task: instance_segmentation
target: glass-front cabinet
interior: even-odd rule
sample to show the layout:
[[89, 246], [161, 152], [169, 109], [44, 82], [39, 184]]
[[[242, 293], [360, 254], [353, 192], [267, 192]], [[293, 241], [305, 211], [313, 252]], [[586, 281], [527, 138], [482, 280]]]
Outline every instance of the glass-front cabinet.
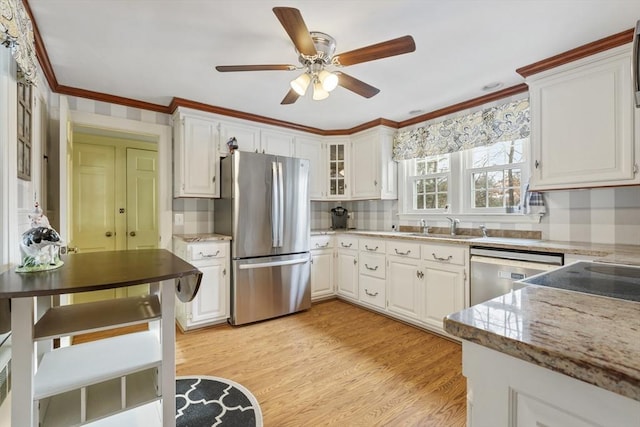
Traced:
[[349, 148], [350, 150], [349, 140], [330, 141], [327, 145], [328, 150], [329, 173], [328, 178], [329, 182], [328, 193], [328, 198], [336, 198], [343, 199], [349, 196], [348, 180], [349, 166]]

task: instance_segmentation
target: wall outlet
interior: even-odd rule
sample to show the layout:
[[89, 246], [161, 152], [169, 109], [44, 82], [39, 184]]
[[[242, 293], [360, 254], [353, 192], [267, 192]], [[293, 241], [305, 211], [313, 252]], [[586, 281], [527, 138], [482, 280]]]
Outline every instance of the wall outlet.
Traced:
[[184, 224], [184, 214], [180, 213], [176, 213], [175, 215], [174, 213], [174, 225], [179, 226], [185, 225]]

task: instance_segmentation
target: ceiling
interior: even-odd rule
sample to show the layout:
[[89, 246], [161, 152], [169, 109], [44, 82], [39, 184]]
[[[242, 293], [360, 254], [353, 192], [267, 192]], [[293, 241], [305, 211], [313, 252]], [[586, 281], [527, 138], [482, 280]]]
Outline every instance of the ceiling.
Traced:
[[[632, 28], [640, 17], [640, 0], [279, 0], [28, 0], [58, 84], [167, 106], [175, 97], [326, 130], [347, 129], [380, 118], [401, 122], [421, 114], [487, 94], [482, 87], [499, 81], [505, 88], [524, 82], [515, 69], [579, 46]], [[337, 52], [343, 52], [406, 35], [412, 35], [416, 44], [416, 52], [345, 67], [346, 73], [380, 89], [379, 95], [366, 99], [338, 86], [325, 101], [312, 101], [310, 91], [292, 105], [279, 105], [289, 88], [289, 82], [299, 75], [301, 71], [268, 71], [220, 73], [213, 68], [217, 65], [259, 64], [298, 64], [293, 44], [272, 10], [276, 5], [299, 8], [309, 30], [328, 33], [337, 40]]]

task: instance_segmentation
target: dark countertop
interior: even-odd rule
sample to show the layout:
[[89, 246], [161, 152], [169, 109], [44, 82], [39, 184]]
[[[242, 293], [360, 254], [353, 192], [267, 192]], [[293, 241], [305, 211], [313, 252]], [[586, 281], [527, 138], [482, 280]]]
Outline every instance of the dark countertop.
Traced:
[[0, 274], [0, 298], [11, 298], [53, 295], [118, 288], [138, 284], [148, 283], [194, 275], [202, 275], [198, 269], [165, 249], [113, 251], [73, 254], [63, 257], [64, 265], [58, 269], [40, 272], [18, 273], [13, 269]]
[[444, 319], [444, 330], [452, 335], [597, 386], [640, 402], [640, 303], [615, 299], [544, 287], [528, 286], [521, 289], [450, 315]]

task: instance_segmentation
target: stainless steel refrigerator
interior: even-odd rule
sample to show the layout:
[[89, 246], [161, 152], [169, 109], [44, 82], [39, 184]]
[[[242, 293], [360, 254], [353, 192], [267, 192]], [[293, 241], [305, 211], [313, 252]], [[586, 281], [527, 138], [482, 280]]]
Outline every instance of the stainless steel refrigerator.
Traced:
[[214, 201], [214, 228], [216, 233], [231, 235], [231, 324], [238, 325], [275, 317], [310, 308], [310, 264], [309, 239], [310, 203], [308, 194], [309, 180], [309, 160], [249, 152], [236, 151], [221, 161], [221, 198]]

